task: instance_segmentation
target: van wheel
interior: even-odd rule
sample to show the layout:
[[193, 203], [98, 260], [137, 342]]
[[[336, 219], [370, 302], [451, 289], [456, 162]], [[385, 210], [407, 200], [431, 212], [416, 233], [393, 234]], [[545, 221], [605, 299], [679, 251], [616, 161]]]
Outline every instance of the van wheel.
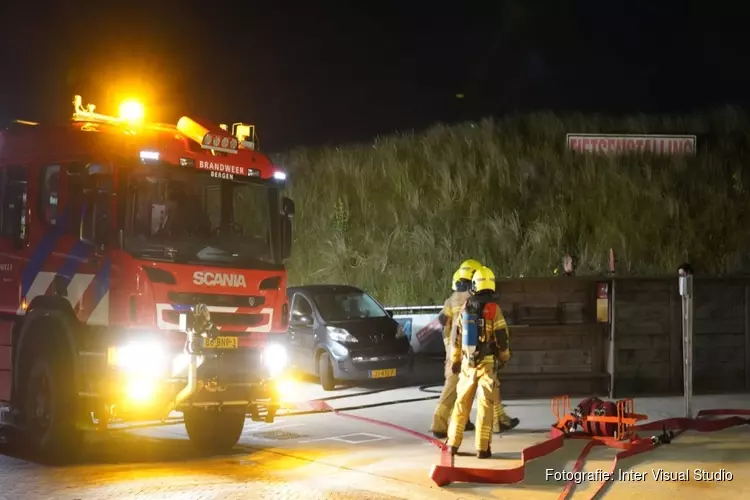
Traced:
[[220, 411], [197, 409], [188, 409], [183, 412], [184, 422], [189, 439], [196, 449], [203, 454], [219, 454], [231, 451], [240, 440], [245, 423], [245, 413], [241, 411]]
[[333, 369], [329, 353], [323, 353], [320, 357], [318, 366], [321, 386], [326, 391], [333, 391], [337, 383], [334, 377]]
[[75, 459], [76, 453], [81, 450], [83, 443], [83, 434], [77, 427], [75, 410], [77, 398], [72, 392], [72, 380], [64, 362], [60, 359], [54, 359], [49, 350], [45, 349], [34, 358], [26, 380], [23, 408], [24, 441], [31, 453], [41, 461], [53, 463], [61, 463]]

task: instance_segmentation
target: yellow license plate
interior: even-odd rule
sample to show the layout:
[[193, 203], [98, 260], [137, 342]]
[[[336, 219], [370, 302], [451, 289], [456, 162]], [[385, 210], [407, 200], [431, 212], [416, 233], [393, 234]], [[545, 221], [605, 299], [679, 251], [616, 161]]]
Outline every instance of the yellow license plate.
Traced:
[[387, 378], [396, 376], [396, 369], [384, 369], [382, 370], [374, 370], [370, 371], [370, 378]]
[[210, 349], [238, 349], [238, 337], [219, 336], [221, 337], [209, 338], [204, 339], [204, 347]]

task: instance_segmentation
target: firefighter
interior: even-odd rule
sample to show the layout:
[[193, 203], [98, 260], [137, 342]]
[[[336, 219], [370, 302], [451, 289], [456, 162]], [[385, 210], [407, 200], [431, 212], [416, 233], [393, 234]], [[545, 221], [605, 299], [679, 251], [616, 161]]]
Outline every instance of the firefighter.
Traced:
[[[452, 372], [450, 357], [452, 341], [452, 333], [455, 329], [454, 317], [459, 312], [470, 295], [471, 279], [475, 271], [481, 267], [480, 263], [472, 258], [463, 262], [452, 278], [452, 294], [445, 302], [439, 317], [440, 322], [443, 327], [443, 337], [446, 355], [445, 362], [445, 380], [443, 389], [433, 416], [431, 431], [436, 438], [443, 439], [447, 438], [448, 422], [456, 400], [456, 386], [458, 379], [458, 375]], [[470, 431], [474, 429], [474, 425], [468, 419], [465, 429]]]
[[497, 360], [505, 364], [510, 358], [508, 328], [502, 312], [494, 297], [495, 288], [495, 275], [488, 267], [482, 267], [473, 274], [472, 281], [472, 295], [466, 302], [460, 314], [456, 319], [457, 326], [451, 350], [452, 373], [459, 375], [456, 391], [457, 396], [450, 423], [447, 443], [453, 455], [457, 454], [460, 447], [475, 395], [478, 395], [477, 424], [475, 439], [477, 458], [484, 459], [491, 457], [491, 442], [493, 427], [493, 406], [496, 400], [496, 372]]
[[[517, 417], [509, 417], [506, 411], [500, 395], [500, 372], [506, 367], [506, 363], [496, 358], [496, 369], [495, 371], [496, 381], [494, 393], [495, 399], [495, 403], [493, 406], [493, 433], [501, 433], [512, 429], [519, 425], [520, 421]], [[493, 301], [498, 303], [498, 297], [497, 293], [493, 293]]]

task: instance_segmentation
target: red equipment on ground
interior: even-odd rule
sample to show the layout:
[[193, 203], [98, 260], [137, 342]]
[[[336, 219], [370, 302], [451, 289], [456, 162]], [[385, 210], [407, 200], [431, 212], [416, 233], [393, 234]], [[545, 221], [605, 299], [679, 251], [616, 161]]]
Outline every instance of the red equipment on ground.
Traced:
[[[598, 440], [609, 446], [619, 448], [628, 448], [639, 439], [635, 432], [637, 422], [649, 418], [645, 415], [635, 413], [633, 399], [624, 399], [616, 402], [604, 401], [598, 398], [589, 398], [582, 401], [572, 412], [568, 396], [553, 397], [552, 404], [552, 410], [557, 422], [554, 427], [564, 433], [566, 437]], [[579, 426], [582, 431], [575, 431]]]
[[[583, 449], [571, 473], [580, 472], [591, 449], [599, 444], [622, 450], [616, 454], [608, 474], [611, 478], [617, 469], [618, 460], [651, 450], [662, 444], [666, 444], [685, 431], [713, 432], [737, 426], [750, 424], [750, 409], [717, 409], [700, 411], [695, 419], [681, 418], [669, 418], [642, 424], [636, 423], [647, 419], [646, 415], [635, 413], [633, 399], [626, 399], [615, 402], [604, 401], [598, 398], [587, 398], [571, 411], [568, 396], [560, 396], [552, 399], [552, 409], [557, 422], [553, 425], [548, 439], [523, 449], [521, 453], [521, 466], [509, 469], [490, 469], [455, 467], [453, 457], [445, 444], [441, 442], [434, 442], [441, 450], [441, 465], [433, 465], [429, 476], [439, 487], [455, 482], [494, 484], [513, 484], [523, 481], [527, 462], [547, 455], [561, 448], [565, 438], [589, 439], [589, 443]], [[575, 486], [575, 482], [569, 481], [559, 498], [564, 500], [569, 497]], [[611, 481], [602, 481], [590, 498], [597, 498]], [[639, 437], [637, 431], [662, 431], [650, 437]], [[726, 417], [720, 419], [706, 417]]]

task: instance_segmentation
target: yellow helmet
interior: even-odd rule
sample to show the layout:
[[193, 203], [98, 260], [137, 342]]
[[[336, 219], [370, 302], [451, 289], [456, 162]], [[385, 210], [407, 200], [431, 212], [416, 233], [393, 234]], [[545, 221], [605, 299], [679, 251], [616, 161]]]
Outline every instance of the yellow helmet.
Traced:
[[490, 268], [483, 266], [475, 272], [472, 278], [472, 288], [475, 293], [488, 290], [494, 292], [496, 289], [495, 276], [493, 272]]
[[[482, 264], [476, 260], [472, 259], [468, 259], [462, 263], [457, 271], [458, 279], [471, 280], [475, 272], [482, 267]], [[457, 279], [453, 281], [458, 281]]]
[[451, 287], [453, 291], [457, 291], [457, 283], [460, 279], [459, 271], [457, 270], [453, 275], [451, 285]]

